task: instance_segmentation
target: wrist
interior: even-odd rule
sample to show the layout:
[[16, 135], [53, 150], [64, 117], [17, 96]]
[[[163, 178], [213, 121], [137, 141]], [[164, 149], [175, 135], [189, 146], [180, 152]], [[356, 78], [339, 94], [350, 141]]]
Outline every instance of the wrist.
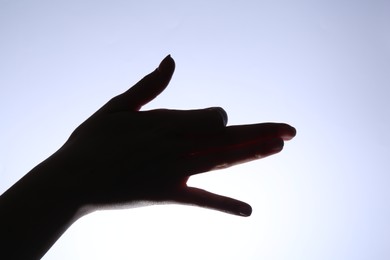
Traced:
[[[58, 162], [56, 156], [52, 156], [34, 168], [27, 174], [3, 194], [0, 196], [0, 232], [7, 240], [0, 247], [3, 254], [11, 259], [24, 259], [28, 256], [36, 256], [37, 259], [41, 257], [72, 223], [82, 216], [80, 213], [80, 203], [75, 194], [68, 191], [65, 182], [62, 182], [65, 172], [58, 166]], [[25, 249], [18, 251], [18, 247]]]
[[36, 166], [10, 189], [15, 189], [17, 194], [20, 189], [24, 194], [23, 199], [27, 200], [22, 206], [31, 207], [31, 210], [44, 208], [48, 210], [58, 211], [65, 215], [76, 219], [81, 216], [80, 213], [83, 205], [83, 201], [78, 183], [72, 180], [71, 176], [74, 176], [74, 172], [70, 172], [70, 169], [66, 167], [66, 161], [61, 153], [57, 152]]
[[44, 178], [51, 186], [49, 192], [54, 193], [56, 198], [64, 203], [68, 208], [74, 212], [76, 219], [95, 211], [96, 209], [90, 202], [88, 198], [90, 195], [86, 188], [88, 185], [86, 178], [86, 172], [92, 171], [87, 167], [88, 163], [78, 157], [76, 152], [72, 151], [70, 146], [65, 145], [38, 166], [43, 166], [46, 176]]

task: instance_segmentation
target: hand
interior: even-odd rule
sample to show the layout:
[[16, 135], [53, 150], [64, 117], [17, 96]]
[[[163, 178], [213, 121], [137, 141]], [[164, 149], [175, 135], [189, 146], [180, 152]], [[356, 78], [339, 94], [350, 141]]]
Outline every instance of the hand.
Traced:
[[294, 128], [286, 124], [268, 123], [227, 127], [227, 114], [222, 108], [211, 108], [185, 111], [161, 109], [146, 111], [139, 111], [142, 106], [152, 100], [166, 88], [173, 74], [175, 65], [173, 59], [169, 56], [163, 60], [158, 68], [127, 91], [111, 100], [75, 130], [63, 147], [57, 152], [66, 174], [61, 179], [69, 192], [76, 194], [82, 206], [90, 206], [94, 209], [101, 207], [129, 206], [147, 203], [161, 203], [170, 202], [201, 206], [243, 216], [250, 216], [252, 209], [248, 204], [234, 199], [214, 194], [200, 189], [186, 186], [186, 182], [191, 175], [223, 168], [261, 158], [280, 152], [283, 147], [284, 141], [293, 138], [296, 133]]
[[212, 108], [186, 111], [161, 109], [148, 111], [139, 111], [141, 107], [153, 99], [165, 89], [171, 79], [175, 66], [172, 58], [168, 56], [162, 62], [158, 68], [127, 91], [111, 100], [76, 129], [64, 145], [54, 154], [34, 168], [0, 196], [0, 247], [1, 255], [8, 259], [40, 259], [53, 244], [72, 223], [85, 214], [101, 208], [123, 206], [136, 206], [151, 203], [165, 203], [170, 202], [201, 206], [243, 216], [250, 216], [252, 209], [248, 204], [234, 199], [210, 193], [203, 190], [187, 186], [186, 182], [191, 175], [227, 167], [272, 155], [282, 150], [284, 142], [295, 136], [296, 130], [287, 124], [268, 123], [227, 127], [227, 116], [223, 108]]

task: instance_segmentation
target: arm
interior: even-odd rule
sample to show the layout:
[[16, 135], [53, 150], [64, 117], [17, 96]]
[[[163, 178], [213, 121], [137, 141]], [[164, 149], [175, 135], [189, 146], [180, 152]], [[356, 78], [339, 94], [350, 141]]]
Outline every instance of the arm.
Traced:
[[63, 189], [62, 185], [58, 185], [58, 180], [53, 177], [63, 175], [66, 173], [57, 166], [61, 158], [55, 154], [37, 166], [15, 184], [0, 197], [0, 259], [40, 259], [52, 245], [75, 220], [83, 214], [80, 210], [80, 204], [77, 199], [77, 195], [68, 190]]
[[76, 129], [64, 145], [53, 155], [36, 167], [0, 197], [0, 254], [11, 258], [35, 259], [42, 256], [72, 223], [84, 215], [99, 209], [118, 207], [130, 207], [170, 202], [204, 207], [242, 216], [249, 216], [252, 210], [249, 204], [186, 185], [188, 178], [192, 175], [223, 168], [272, 155], [282, 150], [284, 141], [295, 137], [295, 129], [287, 124], [268, 123], [227, 127], [227, 114], [221, 107], [187, 111], [162, 109], [146, 111], [139, 111], [142, 106], [152, 100], [166, 88], [173, 74], [175, 63], [169, 55], [155, 71], [148, 75], [127, 91], [111, 100]]

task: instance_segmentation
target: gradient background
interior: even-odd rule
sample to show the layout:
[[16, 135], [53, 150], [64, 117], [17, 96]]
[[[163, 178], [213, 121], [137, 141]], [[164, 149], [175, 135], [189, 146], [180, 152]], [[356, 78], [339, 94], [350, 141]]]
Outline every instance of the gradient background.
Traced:
[[252, 217], [243, 218], [197, 208], [180, 206], [160, 206], [130, 210], [99, 212], [83, 218], [71, 227], [43, 259], [326, 259], [390, 259], [389, 160], [390, 104], [390, 1], [369, 0], [365, 1], [328, 0], [308, 1], [271, 0], [267, 1], [142, 1], [108, 0], [104, 1], [0, 0], [0, 193], [4, 191], [32, 168], [60, 147], [75, 127], [113, 96], [122, 92], [156, 67], [168, 53], [176, 60], [177, 70], [168, 89], [144, 109], [164, 107], [184, 109], [223, 106], [229, 115], [229, 125], [270, 121], [290, 123], [298, 129], [298, 136], [287, 144], [281, 154], [248, 164], [191, 178], [190, 184], [246, 201], [254, 207]]

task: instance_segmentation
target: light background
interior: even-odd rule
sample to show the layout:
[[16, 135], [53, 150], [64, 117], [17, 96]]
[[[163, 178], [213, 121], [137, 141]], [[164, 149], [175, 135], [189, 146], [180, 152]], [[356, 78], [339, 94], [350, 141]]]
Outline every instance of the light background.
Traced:
[[145, 109], [163, 107], [184, 109], [223, 106], [229, 115], [229, 125], [270, 121], [290, 123], [298, 129], [298, 136], [286, 145], [283, 153], [260, 161], [192, 178], [190, 184], [249, 202], [254, 210], [252, 217], [242, 218], [197, 208], [178, 206], [162, 206], [130, 210], [101, 212], [87, 216], [71, 227], [43, 259], [334, 259], [390, 259], [389, 167], [390, 125], [389, 119], [390, 55], [390, 2], [386, 0], [349, 1], [343, 0], [291, 1], [287, 0], [229, 1], [142, 1], [108, 0], [104, 1], [0, 0], [0, 192], [4, 191], [37, 164], [59, 148], [75, 127], [113, 96], [122, 92], [157, 66], [161, 59], [170, 53], [176, 61], [177, 69], [169, 88]]

